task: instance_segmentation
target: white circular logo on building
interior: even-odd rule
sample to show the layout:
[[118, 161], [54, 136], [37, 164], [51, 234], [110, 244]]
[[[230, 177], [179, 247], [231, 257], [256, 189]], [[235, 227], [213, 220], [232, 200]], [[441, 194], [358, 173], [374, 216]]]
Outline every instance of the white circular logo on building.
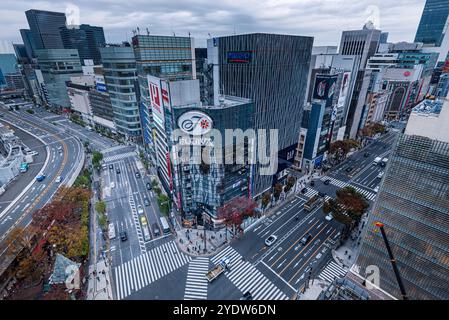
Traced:
[[181, 130], [186, 133], [192, 135], [203, 135], [208, 133], [212, 129], [212, 125], [213, 121], [208, 115], [202, 112], [196, 111], [188, 111], [180, 116], [178, 119], [178, 125]]

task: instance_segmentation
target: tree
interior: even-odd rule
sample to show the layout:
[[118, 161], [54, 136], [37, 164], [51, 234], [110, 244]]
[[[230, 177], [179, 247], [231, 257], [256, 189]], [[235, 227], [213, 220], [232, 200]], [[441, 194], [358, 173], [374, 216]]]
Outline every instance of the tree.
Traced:
[[101, 166], [101, 162], [103, 159], [103, 154], [101, 152], [95, 151], [94, 150], [92, 157], [92, 163], [94, 167], [98, 170], [99, 170]]
[[[218, 219], [223, 220], [227, 231], [228, 227], [232, 227], [234, 229], [240, 229], [240, 226], [245, 218], [253, 216], [255, 209], [257, 205], [252, 199], [241, 196], [233, 199], [229, 201], [222, 207], [218, 208], [217, 213]], [[226, 240], [227, 238], [227, 232], [226, 233]]]
[[34, 241], [33, 241], [35, 233], [31, 227], [25, 228], [19, 227], [15, 227], [7, 236], [4, 241], [5, 246], [8, 248], [7, 251], [8, 254], [16, 254], [24, 248], [28, 253], [31, 251]]
[[167, 196], [163, 194], [160, 194], [157, 198], [158, 204], [161, 211], [164, 215], [168, 215], [168, 214], [170, 210], [170, 198]]
[[265, 192], [262, 197], [262, 207], [265, 208], [266, 208], [271, 201], [271, 198], [272, 196], [270, 192]]
[[295, 185], [296, 179], [292, 176], [291, 176], [287, 178], [287, 183], [284, 189], [285, 192], [289, 192], [294, 185]]
[[106, 212], [106, 203], [103, 201], [98, 201], [95, 205], [95, 209], [98, 213], [103, 214], [107, 213]]
[[276, 185], [275, 183], [273, 195], [276, 200], [276, 202], [279, 198], [283, 190], [283, 188], [282, 184], [278, 183]]

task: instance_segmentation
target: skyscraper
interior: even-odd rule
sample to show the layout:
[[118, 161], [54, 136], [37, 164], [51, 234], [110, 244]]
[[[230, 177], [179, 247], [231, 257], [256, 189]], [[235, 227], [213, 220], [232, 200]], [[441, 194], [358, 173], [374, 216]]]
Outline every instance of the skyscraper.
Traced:
[[138, 89], [137, 78], [136, 62], [133, 49], [127, 42], [121, 45], [108, 45], [100, 50], [103, 66], [106, 85], [109, 93], [114, 115], [114, 122], [116, 126], [117, 132], [128, 140], [137, 141], [141, 139], [141, 129], [138, 105], [137, 97], [136, 93]]
[[360, 56], [360, 64], [354, 89], [347, 116], [346, 129], [346, 136], [350, 138], [355, 138], [360, 127], [361, 120], [364, 106], [372, 71], [370, 70], [365, 70], [368, 59], [375, 54], [379, 45], [381, 36], [381, 31], [372, 28], [365, 25], [362, 30], [343, 31], [339, 50], [341, 55], [356, 55]]
[[66, 26], [66, 17], [64, 13], [38, 10], [33, 9], [25, 12], [32, 36], [32, 40], [35, 46], [35, 49], [62, 49], [64, 48], [60, 33], [60, 28]]
[[60, 31], [64, 48], [69, 49], [77, 49], [82, 63], [84, 63], [84, 60], [89, 59], [93, 60], [95, 65], [101, 64], [101, 58], [99, 48], [105, 45], [105, 38], [103, 28], [101, 27], [83, 24], [79, 26], [62, 27]]
[[30, 60], [36, 57], [35, 51], [36, 49], [35, 43], [32, 35], [31, 30], [27, 29], [20, 29], [21, 36], [27, 53], [27, 55]]
[[147, 79], [148, 75], [169, 80], [188, 80], [195, 79], [196, 70], [195, 65], [194, 45], [193, 38], [187, 37], [164, 36], [148, 35], [135, 35], [132, 40], [136, 61], [137, 72], [140, 92], [139, 101], [139, 106], [141, 117], [143, 137], [147, 150], [152, 158], [156, 161], [156, 147], [153, 140], [153, 128], [156, 134], [163, 135], [165, 128], [161, 127], [161, 121], [154, 122], [151, 110], [149, 84]]
[[364, 232], [360, 252], [353, 270], [363, 278], [372, 272], [365, 270], [371, 265], [379, 268], [380, 288], [400, 299], [400, 293], [384, 242], [373, 224], [378, 221], [383, 223], [404, 284], [407, 295], [412, 299], [449, 299], [449, 134], [447, 130], [447, 124], [449, 120], [449, 100], [443, 101], [425, 101], [413, 109], [405, 131], [394, 145], [375, 204]]
[[301, 125], [301, 121], [304, 104], [313, 41], [312, 37], [257, 33], [208, 39], [208, 62], [213, 64], [214, 105], [218, 105], [219, 93], [250, 99], [254, 102], [254, 129], [278, 129], [278, 167], [274, 175], [261, 175], [259, 166], [255, 167], [254, 182], [250, 192], [254, 198], [271, 188], [272, 184], [282, 177], [278, 174], [292, 165]]
[[421, 42], [428, 46], [441, 46], [447, 26], [448, 22], [449, 10], [449, 1], [445, 0], [427, 0], [422, 14], [415, 38], [414, 42]]

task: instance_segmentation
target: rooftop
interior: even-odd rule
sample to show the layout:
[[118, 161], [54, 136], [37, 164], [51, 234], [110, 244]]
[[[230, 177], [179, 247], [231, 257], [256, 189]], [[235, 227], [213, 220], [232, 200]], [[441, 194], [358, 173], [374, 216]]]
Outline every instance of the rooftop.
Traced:
[[425, 100], [423, 101], [415, 107], [413, 108], [412, 113], [414, 114], [428, 116], [438, 116], [441, 112], [443, 104], [443, 100], [439, 99], [437, 100]]

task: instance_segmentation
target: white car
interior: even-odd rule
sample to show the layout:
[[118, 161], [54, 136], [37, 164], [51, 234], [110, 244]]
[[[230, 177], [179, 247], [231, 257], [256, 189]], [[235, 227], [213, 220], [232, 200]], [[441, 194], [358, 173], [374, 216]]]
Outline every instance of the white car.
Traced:
[[331, 214], [327, 214], [329, 215], [326, 215], [325, 219], [328, 221], [330, 221], [334, 218], [333, 217]]
[[376, 192], [376, 194], [379, 190], [379, 186], [377, 186], [374, 188], [374, 192]]
[[143, 207], [140, 205], [138, 205], [137, 210], [138, 214], [143, 214], [144, 212]]
[[60, 176], [58, 176], [55, 181], [56, 183], [60, 183], [62, 181], [62, 177]]
[[265, 241], [265, 245], [267, 246], [271, 246], [277, 239], [277, 236], [275, 235], [270, 235]]
[[383, 177], [384, 173], [383, 171], [379, 173], [377, 177], [377, 178], [381, 179]]
[[111, 182], [110, 185], [111, 188], [115, 188], [115, 182]]

